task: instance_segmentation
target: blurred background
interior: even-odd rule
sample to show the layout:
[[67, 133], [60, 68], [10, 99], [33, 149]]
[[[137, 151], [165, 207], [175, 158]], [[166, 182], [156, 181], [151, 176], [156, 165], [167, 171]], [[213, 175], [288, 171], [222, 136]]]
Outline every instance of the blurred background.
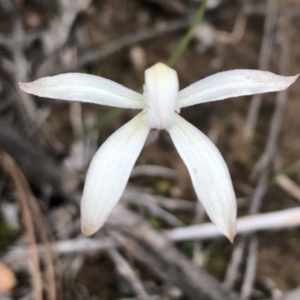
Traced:
[[238, 68], [267, 70], [283, 75], [296, 75], [300, 68], [300, 0], [130, 0], [0, 0], [0, 299], [92, 299], [96, 300], [205, 299], [267, 299], [300, 300], [300, 216], [299, 209], [300, 195], [299, 120], [300, 106], [298, 81], [286, 91], [251, 97], [243, 97], [194, 106], [182, 110], [182, 115], [214, 141], [228, 164], [237, 196], [239, 222], [238, 235], [232, 245], [211, 225], [195, 195], [188, 172], [166, 132], [151, 134], [139, 158], [123, 197], [104, 228], [88, 239], [81, 234], [79, 204], [86, 173], [92, 156], [109, 135], [135, 115], [136, 111], [31, 97], [18, 89], [18, 82], [28, 82], [41, 77], [67, 72], [82, 72], [105, 77], [137, 91], [142, 91], [145, 69], [158, 62], [168, 62], [178, 73], [181, 88], [217, 72]]

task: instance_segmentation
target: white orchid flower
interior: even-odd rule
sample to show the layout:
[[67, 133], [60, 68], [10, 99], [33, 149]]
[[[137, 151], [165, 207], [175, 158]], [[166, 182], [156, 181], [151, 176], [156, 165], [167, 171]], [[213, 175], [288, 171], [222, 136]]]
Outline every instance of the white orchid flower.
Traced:
[[298, 76], [283, 77], [266, 71], [248, 70], [235, 70], [218, 73], [197, 82], [180, 91], [179, 86], [177, 72], [162, 63], [158, 63], [145, 71], [144, 93], [140, 94], [108, 79], [85, 74], [71, 73], [42, 78], [30, 83], [20, 83], [21, 90], [37, 96], [67, 100], [87, 102], [124, 108], [141, 109], [142, 111], [108, 138], [93, 157], [87, 175], [81, 204], [82, 230], [86, 235], [91, 235], [100, 229], [121, 197], [129, 178], [134, 165], [141, 151], [151, 129], [168, 131], [179, 153], [187, 167], [196, 193], [211, 220], [228, 239], [232, 241], [236, 231], [236, 199], [227, 165], [215, 145], [199, 130], [179, 115], [180, 109], [192, 105], [234, 97], [262, 93], [279, 91], [285, 89], [295, 81]]

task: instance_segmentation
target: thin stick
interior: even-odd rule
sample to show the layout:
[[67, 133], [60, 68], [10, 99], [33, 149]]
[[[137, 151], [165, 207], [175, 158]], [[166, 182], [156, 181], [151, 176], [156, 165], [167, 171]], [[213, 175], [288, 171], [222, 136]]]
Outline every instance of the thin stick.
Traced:
[[152, 199], [150, 200], [158, 205], [167, 210], [174, 211], [194, 211], [196, 206], [196, 202], [175, 198], [170, 198], [161, 196], [153, 195], [149, 192], [145, 192], [140, 190], [133, 189], [132, 187], [127, 187], [123, 195], [128, 199], [131, 198], [138, 198], [142, 199], [145, 195], [146, 196]]
[[[276, 107], [271, 120], [267, 141], [263, 155], [254, 167], [251, 175], [254, 176], [260, 175], [258, 183], [251, 201], [250, 210], [249, 210], [251, 214], [257, 213], [260, 209], [263, 197], [267, 189], [269, 175], [271, 162], [273, 161], [277, 147], [277, 142], [283, 119], [287, 98], [287, 91], [282, 91], [277, 93], [276, 102]], [[284, 75], [287, 73], [289, 56], [289, 50], [288, 41], [284, 33], [284, 29], [281, 23], [277, 37], [281, 47], [281, 53], [279, 67], [280, 74]], [[246, 270], [244, 280], [242, 286], [242, 293], [244, 299], [250, 297], [251, 291], [251, 287], [254, 283], [254, 267], [251, 260], [247, 259]], [[249, 248], [249, 255], [255, 256], [255, 254], [250, 252], [255, 248]], [[252, 245], [254, 237], [252, 237], [250, 243]]]
[[[279, 211], [254, 215], [245, 216], [237, 219], [237, 234], [247, 234], [259, 231], [270, 230], [270, 231], [283, 229], [296, 227], [300, 226], [300, 208], [293, 208]], [[205, 224], [189, 226], [186, 227], [173, 229], [164, 231], [168, 238], [173, 241], [196, 240], [212, 239], [222, 237], [222, 235], [218, 229], [211, 223], [205, 223]]]
[[[260, 231], [271, 231], [297, 227], [300, 226], [300, 208], [293, 208], [274, 212], [265, 213], [238, 218], [237, 223], [237, 234], [247, 234]], [[104, 238], [100, 240], [96, 240], [91, 238], [82, 238], [78, 239], [71, 239], [50, 244], [51, 249], [61, 254], [86, 253], [91, 253], [107, 249], [107, 248], [116, 246], [116, 244], [111, 238]], [[177, 242], [188, 240], [202, 240], [213, 239], [223, 237], [219, 230], [211, 222], [202, 224], [162, 231], [171, 241]], [[4, 261], [10, 264], [13, 260], [26, 255], [26, 247], [19, 247], [11, 250], [5, 257]], [[38, 245], [38, 251], [42, 254], [45, 250], [44, 246]], [[119, 220], [116, 224], [120, 224], [124, 221], [131, 221], [129, 220]], [[115, 224], [116, 222], [109, 219], [110, 224]]]
[[61, 282], [61, 268], [59, 258], [56, 253], [51, 251], [50, 242], [54, 240], [48, 224], [45, 219], [36, 201], [28, 186], [28, 190], [31, 195], [31, 200], [29, 204], [33, 217], [34, 217], [34, 221], [42, 242], [45, 246], [44, 256], [41, 256], [41, 261], [44, 262], [45, 268], [45, 278], [46, 283], [44, 286], [50, 300], [56, 300], [60, 291], [61, 287], [60, 288]]
[[152, 165], [141, 165], [134, 167], [130, 176], [131, 178], [135, 177], [144, 176], [155, 176], [173, 180], [177, 179], [177, 175], [176, 172], [172, 169], [160, 166]]
[[[268, 0], [267, 9], [264, 27], [264, 33], [260, 53], [259, 63], [258, 65], [260, 70], [267, 70], [268, 68], [272, 50], [274, 36], [273, 33], [276, 25], [278, 5], [276, 0]], [[254, 130], [257, 122], [258, 114], [263, 96], [262, 94], [257, 95], [253, 95], [251, 103], [248, 113], [244, 134], [245, 139], [248, 141], [252, 140]]]
[[242, 286], [241, 295], [242, 299], [248, 299], [251, 294], [252, 289], [254, 280], [255, 280], [257, 262], [258, 256], [257, 258], [258, 248], [258, 242], [256, 237], [252, 237], [249, 248], [249, 253], [247, 261], [247, 266], [245, 275], [245, 279]]
[[[260, 159], [255, 166], [254, 171], [252, 177], [256, 175], [262, 170], [264, 170], [269, 165], [275, 154], [279, 134], [287, 101], [288, 90], [285, 90], [278, 93], [276, 99], [276, 107], [272, 117], [268, 138], [264, 153]], [[289, 50], [288, 41], [283, 33], [278, 33], [278, 39], [280, 44], [281, 50], [280, 65], [279, 67], [281, 75], [286, 75], [287, 73], [289, 57]]]
[[150, 300], [150, 297], [144, 288], [139, 278], [138, 278], [128, 262], [122, 257], [116, 249], [113, 248], [108, 251], [108, 253], [114, 262], [116, 266], [116, 268], [119, 274], [120, 275], [128, 280], [130, 283], [135, 292], [138, 299], [145, 300]]
[[4, 166], [11, 177], [16, 189], [17, 200], [18, 200], [20, 207], [27, 238], [29, 246], [27, 249], [31, 258], [31, 262], [29, 265], [31, 276], [31, 280], [33, 291], [34, 298], [37, 300], [42, 300], [42, 294], [43, 290], [42, 283], [42, 276], [39, 264], [39, 258], [37, 250], [37, 245], [34, 230], [34, 226], [32, 217], [30, 212], [29, 205], [30, 199], [29, 201], [30, 194], [27, 189], [26, 179], [14, 161], [9, 155], [5, 153], [1, 153], [2, 158]]
[[274, 178], [273, 176], [272, 181], [275, 180], [276, 182], [276, 176], [283, 174], [287, 175], [291, 175], [298, 171], [300, 168], [300, 159], [297, 160], [297, 161], [286, 167], [282, 169], [275, 173]]
[[[56, 261], [56, 268], [59, 264], [58, 257], [55, 257], [55, 254], [51, 252], [49, 245], [50, 241], [52, 238], [51, 232], [49, 228], [47, 223], [44, 218], [37, 203], [35, 198], [31, 192], [30, 188], [23, 174], [15, 163], [15, 172], [19, 179], [22, 184], [22, 192], [26, 197], [27, 200], [26, 205], [26, 209], [28, 209], [32, 222], [32, 226], [36, 225], [42, 241], [45, 246], [46, 250], [41, 258], [44, 263], [45, 267], [45, 277], [46, 281], [45, 288], [50, 300], [54, 300], [57, 299], [57, 291], [60, 289], [58, 288], [60, 281], [60, 269], [55, 273], [54, 261]], [[37, 245], [35, 245], [36, 250]], [[34, 235], [34, 228], [33, 233]]]
[[158, 218], [170, 226], [175, 227], [182, 226], [184, 225], [182, 221], [172, 214], [163, 209], [155, 202], [151, 196], [147, 194], [143, 194], [137, 197], [126, 197], [126, 193], [125, 195], [124, 193], [123, 198], [126, 202], [134, 205], [137, 206], [146, 208], [149, 212], [152, 215]]
[[239, 271], [243, 257], [244, 252], [246, 245], [245, 241], [245, 237], [242, 237], [242, 241], [241, 239], [235, 246], [232, 253], [231, 259], [226, 271], [225, 278], [223, 284], [224, 287], [229, 290], [232, 289], [235, 282], [237, 278], [237, 275]]
[[295, 182], [285, 175], [280, 175], [275, 177], [275, 181], [277, 185], [289, 195], [295, 199], [299, 202], [300, 202], [300, 186], [297, 184]]
[[[116, 246], [116, 242], [111, 238], [103, 238], [98, 240], [90, 238], [80, 238], [78, 239], [73, 239], [61, 241], [54, 242], [49, 245], [51, 250], [61, 255], [66, 254], [73, 254], [82, 253], [87, 254], [94, 253], [108, 249]], [[15, 247], [10, 250], [2, 259], [8, 264], [13, 264], [15, 260], [20, 259], [27, 259], [28, 247]], [[43, 245], [37, 245], [38, 254], [41, 256], [45, 254], [43, 253], [49, 249]]]

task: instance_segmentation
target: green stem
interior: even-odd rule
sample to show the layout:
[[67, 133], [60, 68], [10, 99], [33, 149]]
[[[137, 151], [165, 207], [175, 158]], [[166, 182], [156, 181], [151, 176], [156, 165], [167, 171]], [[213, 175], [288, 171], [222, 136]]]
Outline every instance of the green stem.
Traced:
[[182, 39], [180, 41], [176, 48], [174, 50], [170, 57], [167, 61], [167, 65], [172, 66], [176, 63], [178, 59], [183, 53], [187, 47], [190, 41], [193, 37], [196, 29], [199, 24], [202, 20], [206, 9], [207, 0], [203, 0], [203, 1], [196, 13], [195, 17], [189, 29]]

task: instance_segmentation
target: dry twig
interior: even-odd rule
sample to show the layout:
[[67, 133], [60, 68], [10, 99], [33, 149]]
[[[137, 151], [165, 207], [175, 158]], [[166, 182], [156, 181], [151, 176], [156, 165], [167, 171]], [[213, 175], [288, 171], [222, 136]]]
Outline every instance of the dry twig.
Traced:
[[51, 233], [45, 220], [36, 201], [22, 172], [12, 158], [6, 154], [2, 154], [4, 164], [8, 172], [9, 172], [16, 187], [18, 198], [23, 215], [24, 223], [25, 227], [31, 246], [29, 249], [32, 253], [30, 263], [29, 265], [33, 265], [34, 271], [32, 270], [33, 287], [35, 291], [35, 295], [36, 299], [41, 299], [43, 287], [41, 279], [43, 278], [39, 264], [39, 259], [34, 229], [34, 224], [37, 227], [42, 241], [45, 247], [44, 255], [40, 258], [44, 262], [46, 283], [45, 288], [50, 300], [54, 300], [58, 299], [57, 292], [61, 289], [59, 288], [60, 278], [60, 272], [56, 272], [58, 267], [58, 259], [50, 248], [50, 241], [52, 238]]
[[172, 169], [166, 168], [166, 167], [151, 165], [141, 165], [134, 167], [131, 174], [131, 178], [142, 176], [149, 176], [160, 177], [173, 180], [177, 179], [177, 175], [175, 171]]
[[[95, 253], [101, 251], [106, 250], [113, 247], [116, 247], [116, 242], [111, 238], [94, 239], [90, 238], [77, 238], [79, 239], [74, 239], [59, 241], [50, 244], [49, 246], [51, 250], [56, 252], [61, 255], [68, 254], [74, 254], [79, 253], [86, 254]], [[15, 247], [10, 250], [2, 259], [8, 264], [13, 264], [14, 260], [25, 259], [27, 255], [28, 249], [27, 247], [22, 247], [18, 246], [20, 247]], [[38, 254], [41, 256], [44, 255], [45, 251], [48, 251], [48, 248], [43, 245], [37, 245]]]
[[175, 227], [184, 225], [182, 221], [172, 214], [163, 209], [158, 205], [157, 204], [151, 195], [145, 194], [146, 193], [140, 194], [135, 193], [134, 192], [135, 196], [133, 196], [133, 193], [126, 193], [123, 195], [123, 199], [127, 201], [126, 202], [137, 206], [146, 208], [149, 212], [152, 215], [160, 219], [164, 222], [170, 226]]
[[[287, 100], [287, 89], [278, 93], [276, 99], [276, 107], [271, 120], [267, 141], [263, 155], [252, 170], [252, 176], [258, 174], [260, 175], [258, 183], [251, 202], [250, 209], [251, 214], [257, 213], [260, 209], [263, 197], [267, 189], [269, 175], [271, 164], [276, 152], [278, 139]], [[282, 75], [286, 75], [288, 70], [289, 60], [289, 40], [286, 38], [284, 24], [281, 22], [277, 38], [281, 48], [281, 54], [279, 64], [279, 73]], [[254, 277], [255, 269], [254, 271], [253, 261], [249, 258], [246, 265], [246, 275], [242, 287], [242, 294], [243, 298], [249, 298], [251, 290], [250, 285], [254, 283], [255, 275]], [[250, 241], [250, 247], [249, 254], [254, 258], [257, 254], [252, 253], [258, 249], [257, 242]], [[254, 242], [256, 246], [252, 247]]]
[[246, 264], [247, 264], [245, 275], [241, 291], [241, 295], [242, 299], [248, 299], [251, 294], [253, 285], [256, 275], [256, 269], [258, 257], [258, 242], [256, 237], [252, 237], [250, 241], [249, 248], [249, 252]]
[[[296, 227], [300, 226], [300, 208], [294, 208], [273, 212], [247, 216], [238, 218], [237, 223], [237, 234], [247, 234], [259, 231], [266, 230], [276, 230]], [[170, 240], [174, 241], [178, 241], [202, 239], [210, 239], [220, 237], [222, 237], [222, 235], [216, 227], [211, 223], [206, 223], [204, 224], [196, 225], [173, 229], [164, 231]]]
[[232, 289], [236, 280], [240, 277], [238, 276], [242, 260], [243, 260], [243, 256], [246, 245], [245, 240], [244, 242], [245, 237], [242, 237], [242, 240], [238, 241], [235, 246], [233, 250], [229, 265], [228, 265], [224, 280], [223, 285], [226, 289]]
[[238, 299], [234, 294], [223, 289], [220, 284], [216, 282], [213, 278], [204, 272], [201, 268], [197, 268], [171, 244], [165, 236], [153, 230], [143, 220], [132, 213], [123, 209], [119, 205], [113, 212], [112, 216], [108, 225], [109, 230], [113, 235], [126, 249], [130, 254], [148, 267], [153, 272], [163, 279], [178, 287], [193, 300], [203, 299], [221, 300]]
[[297, 184], [287, 176], [282, 174], [277, 176], [276, 175], [275, 181], [278, 186], [282, 189], [289, 195], [294, 198], [299, 202], [300, 202], [300, 186]]
[[114, 262], [116, 266], [116, 268], [119, 274], [120, 275], [125, 278], [129, 281], [136, 294], [137, 298], [141, 300], [150, 300], [150, 297], [144, 288], [139, 278], [138, 278], [128, 262], [122, 257], [116, 249], [109, 249], [108, 253]]
[[42, 276], [39, 264], [39, 259], [37, 250], [37, 246], [34, 229], [34, 222], [29, 208], [30, 204], [29, 205], [31, 194], [27, 185], [26, 180], [14, 161], [8, 154], [2, 153], [1, 155], [5, 168], [10, 175], [14, 184], [16, 188], [16, 193], [19, 204], [28, 241], [29, 245], [28, 249], [31, 259], [31, 263], [29, 264], [29, 268], [31, 275], [31, 279], [33, 291], [34, 298], [37, 300], [42, 300], [43, 285], [42, 284]]
[[[274, 35], [275, 25], [276, 27], [278, 5], [277, 0], [268, 0], [268, 3], [266, 13], [264, 28], [264, 33], [262, 42], [261, 47], [258, 67], [262, 70], [268, 70], [269, 63], [271, 55], [273, 45]], [[249, 110], [245, 128], [244, 135], [245, 139], [249, 141], [252, 137], [256, 124], [263, 94], [253, 95]]]

